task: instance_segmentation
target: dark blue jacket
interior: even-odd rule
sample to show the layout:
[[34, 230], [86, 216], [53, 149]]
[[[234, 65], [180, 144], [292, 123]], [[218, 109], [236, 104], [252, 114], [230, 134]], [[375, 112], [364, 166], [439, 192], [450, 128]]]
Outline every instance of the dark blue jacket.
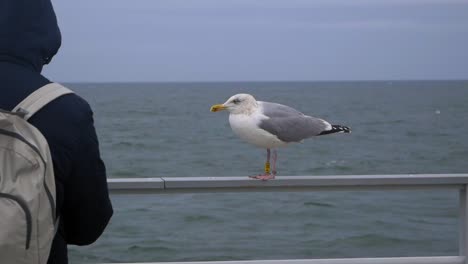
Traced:
[[[48, 141], [51, 150], [56, 180], [57, 202], [57, 212], [61, 219], [59, 230], [54, 240], [48, 263], [67, 263], [67, 244], [86, 245], [94, 242], [103, 232], [113, 212], [107, 189], [105, 166], [100, 156], [98, 142], [93, 122], [93, 113], [87, 102], [75, 94], [60, 97], [42, 109], [29, 121], [40, 130]], [[0, 108], [10, 110], [28, 95], [43, 85], [51, 82], [41, 75], [42, 65], [48, 63], [58, 50], [61, 43], [61, 38], [55, 14], [51, 4], [50, 0], [0, 0]]]

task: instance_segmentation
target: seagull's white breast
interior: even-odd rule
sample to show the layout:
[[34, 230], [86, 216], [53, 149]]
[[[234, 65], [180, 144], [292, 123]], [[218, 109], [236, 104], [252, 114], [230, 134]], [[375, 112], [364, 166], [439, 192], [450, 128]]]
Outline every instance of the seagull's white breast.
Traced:
[[286, 145], [286, 143], [280, 140], [274, 135], [269, 133], [258, 126], [262, 119], [269, 118], [256, 111], [250, 114], [230, 114], [229, 119], [230, 125], [233, 131], [238, 137], [247, 142], [258, 147], [265, 148], [274, 148]]

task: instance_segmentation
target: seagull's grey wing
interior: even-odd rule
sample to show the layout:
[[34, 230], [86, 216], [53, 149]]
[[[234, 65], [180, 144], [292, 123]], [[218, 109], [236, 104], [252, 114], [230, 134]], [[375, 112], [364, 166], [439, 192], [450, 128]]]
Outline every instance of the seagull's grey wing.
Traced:
[[285, 105], [266, 102], [259, 102], [262, 109], [263, 114], [269, 118], [260, 122], [259, 127], [276, 136], [281, 140], [285, 142], [298, 142], [309, 137], [317, 136], [324, 131], [331, 129], [331, 125], [323, 119], [307, 116], [293, 108]]
[[330, 129], [331, 125], [327, 122], [321, 119], [304, 115], [298, 111], [290, 107], [284, 105], [262, 102], [261, 104], [263, 108], [263, 114], [269, 118], [260, 121], [259, 127], [276, 136], [281, 140], [285, 142], [298, 142], [306, 138], [319, 135], [322, 132]]
[[259, 127], [265, 130], [270, 133], [275, 135], [281, 140], [285, 142], [298, 142], [309, 137], [316, 136], [325, 131], [330, 129], [331, 125], [327, 122], [321, 119], [303, 115], [304, 116], [286, 117], [270, 117], [269, 119], [265, 119], [260, 122]]
[[272, 117], [268, 119], [265, 119], [260, 122], [259, 127], [265, 130], [270, 133], [275, 135], [281, 140], [285, 142], [298, 142], [309, 137], [316, 136], [325, 131], [330, 129], [331, 125], [327, 122], [321, 119], [303, 115], [304, 116], [288, 117], [280, 117], [278, 118]]

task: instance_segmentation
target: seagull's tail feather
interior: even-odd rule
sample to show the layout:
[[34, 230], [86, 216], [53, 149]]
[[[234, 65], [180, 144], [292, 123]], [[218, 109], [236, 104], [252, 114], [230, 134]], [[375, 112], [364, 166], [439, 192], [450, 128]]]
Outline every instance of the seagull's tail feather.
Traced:
[[325, 135], [335, 133], [351, 133], [351, 129], [350, 128], [346, 126], [336, 125], [332, 125], [332, 128], [329, 130], [324, 131], [319, 134], [320, 135]]

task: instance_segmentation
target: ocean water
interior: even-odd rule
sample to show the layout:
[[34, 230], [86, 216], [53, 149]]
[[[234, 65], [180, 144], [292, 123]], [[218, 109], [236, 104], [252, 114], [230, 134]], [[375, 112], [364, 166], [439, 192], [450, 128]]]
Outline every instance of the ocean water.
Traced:
[[[222, 103], [234, 93], [251, 93], [259, 100], [276, 102], [289, 105], [307, 114], [323, 118], [332, 123], [351, 126], [353, 133], [317, 137], [278, 150], [278, 175], [332, 175], [430, 173], [468, 173], [468, 81], [416, 81], [376, 82], [165, 83], [135, 83], [67, 84], [90, 103], [95, 113], [95, 122], [109, 177], [236, 176], [254, 175], [262, 172], [266, 151], [246, 144], [233, 135], [228, 123], [228, 112], [210, 113], [211, 104]], [[115, 213], [103, 236], [94, 245], [83, 247], [70, 247], [70, 263], [275, 259], [440, 255], [456, 255], [458, 251], [458, 193], [450, 191], [366, 191], [356, 192], [332, 191], [300, 193], [247, 193], [175, 194], [136, 196], [112, 196]]]

